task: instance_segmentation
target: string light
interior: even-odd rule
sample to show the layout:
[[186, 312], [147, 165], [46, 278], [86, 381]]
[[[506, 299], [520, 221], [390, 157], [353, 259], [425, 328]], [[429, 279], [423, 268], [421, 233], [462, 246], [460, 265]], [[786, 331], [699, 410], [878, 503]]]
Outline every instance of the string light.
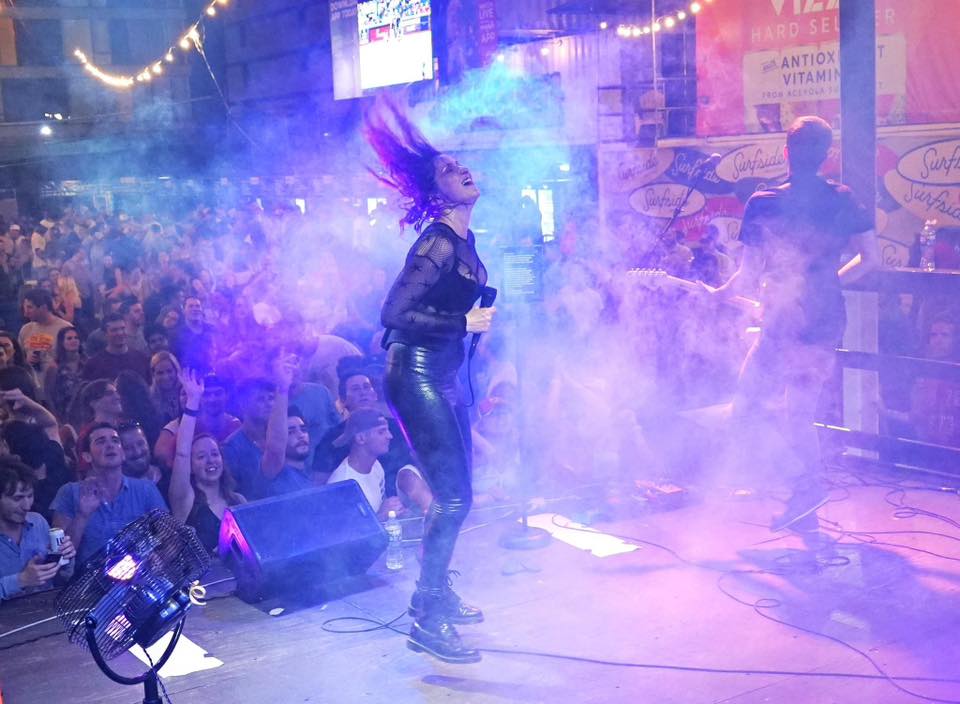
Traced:
[[132, 77], [109, 73], [102, 70], [94, 64], [90, 62], [86, 56], [81, 50], [77, 49], [74, 54], [85, 70], [105, 84], [117, 88], [128, 88], [134, 84], [134, 80]]
[[[618, 24], [615, 29], [617, 36], [624, 38], [634, 38], [673, 29], [686, 20], [704, 10], [704, 5], [712, 5], [714, 0], [691, 1], [687, 9], [656, 19], [651, 24], [642, 26], [630, 24]], [[605, 21], [600, 21], [599, 26], [600, 30], [606, 30], [611, 26]]]
[[[147, 64], [137, 73], [130, 75], [113, 73], [102, 69], [94, 63], [78, 48], [73, 52], [75, 57], [87, 73], [99, 80], [105, 85], [115, 88], [129, 89], [137, 84], [151, 81], [153, 77], [162, 75], [164, 71], [163, 61], [172, 65], [176, 60], [175, 46], [171, 46], [158, 58]], [[200, 26], [205, 17], [217, 17], [217, 5], [224, 7], [228, 5], [229, 0], [211, 0], [202, 13], [180, 38], [176, 45], [185, 52], [195, 48], [201, 49], [201, 41]]]

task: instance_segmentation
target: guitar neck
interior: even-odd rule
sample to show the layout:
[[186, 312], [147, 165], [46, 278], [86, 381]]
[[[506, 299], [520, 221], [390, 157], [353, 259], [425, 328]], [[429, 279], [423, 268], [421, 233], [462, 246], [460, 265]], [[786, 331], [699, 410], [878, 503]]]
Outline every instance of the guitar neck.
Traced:
[[[702, 294], [703, 290], [699, 283], [684, 279], [668, 274], [665, 272], [658, 271], [651, 274], [660, 282], [689, 291]], [[758, 313], [761, 309], [761, 303], [754, 299], [739, 295], [722, 298], [723, 302], [729, 303], [752, 313]], [[641, 269], [640, 273], [644, 273]]]

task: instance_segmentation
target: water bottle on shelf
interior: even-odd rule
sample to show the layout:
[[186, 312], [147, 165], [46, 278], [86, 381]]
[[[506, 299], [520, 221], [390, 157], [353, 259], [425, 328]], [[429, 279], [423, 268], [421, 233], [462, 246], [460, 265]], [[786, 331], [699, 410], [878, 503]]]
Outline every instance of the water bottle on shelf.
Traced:
[[388, 512], [388, 518], [385, 524], [385, 528], [389, 540], [386, 552], [386, 567], [390, 570], [399, 570], [403, 568], [402, 533], [402, 527], [397, 517], [396, 512], [392, 510]]
[[925, 222], [920, 234], [920, 247], [921, 251], [920, 268], [925, 271], [931, 271], [935, 270], [935, 249], [937, 233], [937, 220], [928, 218]]

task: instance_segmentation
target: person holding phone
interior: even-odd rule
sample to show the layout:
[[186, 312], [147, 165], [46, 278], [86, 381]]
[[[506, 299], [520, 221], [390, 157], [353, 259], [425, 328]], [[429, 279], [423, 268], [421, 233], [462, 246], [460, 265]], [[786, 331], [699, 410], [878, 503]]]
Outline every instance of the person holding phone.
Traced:
[[42, 382], [46, 369], [56, 357], [56, 343], [60, 330], [66, 327], [71, 327], [70, 323], [53, 314], [54, 302], [50, 292], [40, 288], [35, 288], [25, 292], [22, 303], [24, 316], [29, 322], [23, 325], [19, 333], [19, 342], [28, 363], [34, 370], [38, 380]]
[[0, 600], [8, 599], [27, 593], [52, 587], [54, 579], [66, 581], [74, 572], [76, 551], [69, 537], [64, 536], [58, 553], [49, 552], [49, 524], [40, 514], [32, 512], [34, 475], [30, 468], [13, 456], [0, 457]]

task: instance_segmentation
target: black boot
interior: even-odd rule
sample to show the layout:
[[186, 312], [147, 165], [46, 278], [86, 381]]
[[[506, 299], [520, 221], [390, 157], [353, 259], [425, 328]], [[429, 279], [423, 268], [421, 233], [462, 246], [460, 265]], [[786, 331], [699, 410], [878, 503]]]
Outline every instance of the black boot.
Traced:
[[406, 647], [416, 652], [423, 652], [431, 655], [442, 661], [454, 664], [465, 664], [478, 662], [482, 659], [478, 650], [465, 647], [452, 623], [443, 614], [443, 590], [419, 587], [418, 591], [421, 608], [412, 626]]
[[[438, 608], [451, 624], [472, 624], [484, 622], [483, 612], [478, 608], [465, 603], [452, 589], [452, 579], [448, 575], [446, 583], [439, 598]], [[423, 611], [426, 590], [418, 588], [411, 598], [408, 614], [416, 619]], [[451, 569], [448, 574], [458, 576], [459, 572]]]

